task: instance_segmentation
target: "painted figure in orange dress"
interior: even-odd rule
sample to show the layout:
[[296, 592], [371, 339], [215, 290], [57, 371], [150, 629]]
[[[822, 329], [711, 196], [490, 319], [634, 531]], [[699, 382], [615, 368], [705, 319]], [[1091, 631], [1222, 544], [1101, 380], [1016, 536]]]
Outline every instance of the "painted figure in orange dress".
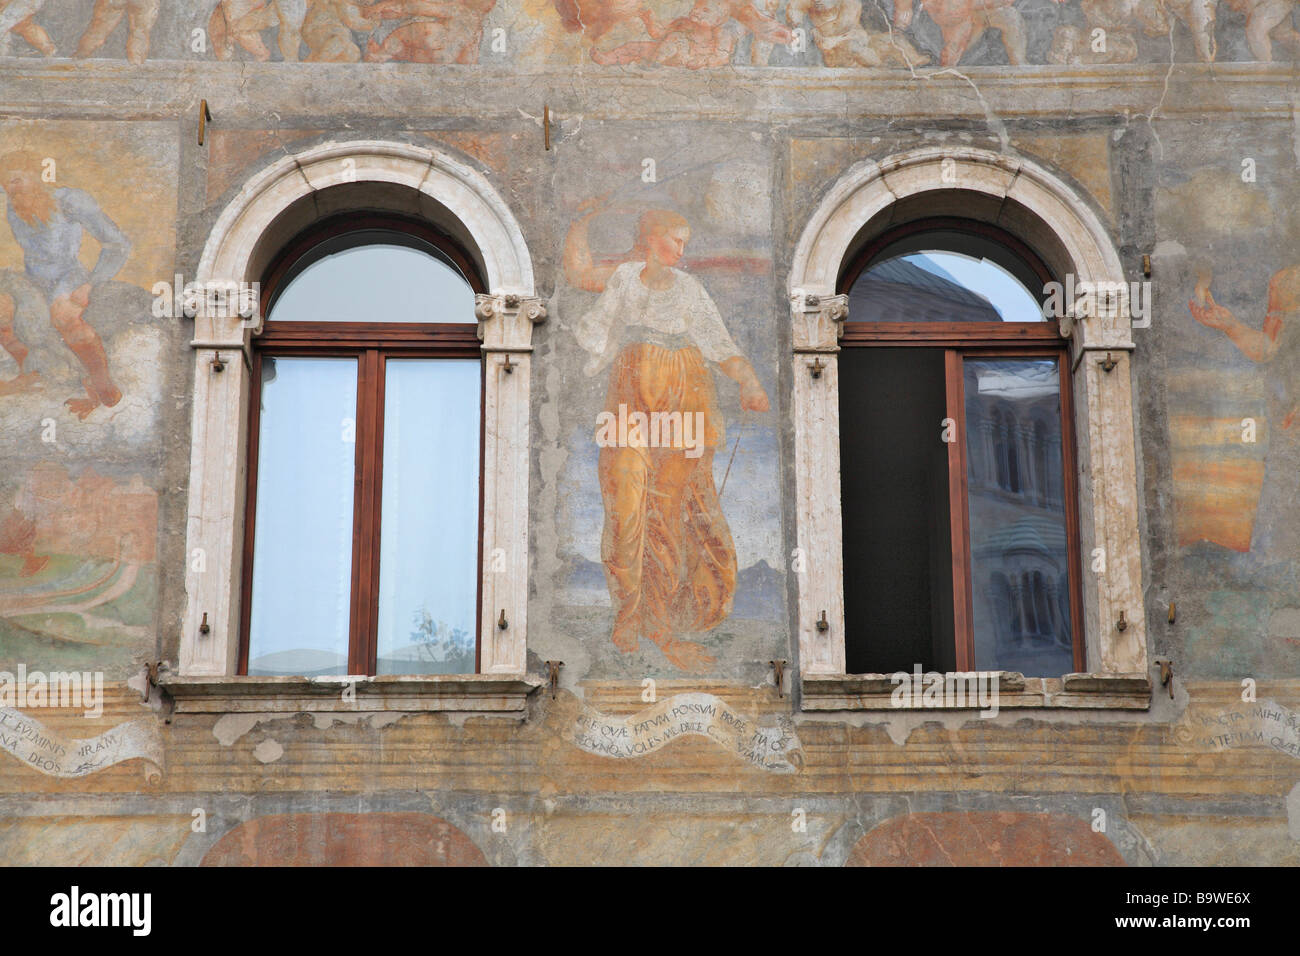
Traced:
[[612, 443], [596, 435], [600, 446], [598, 472], [605, 510], [601, 555], [616, 616], [611, 640], [624, 652], [633, 652], [643, 637], [657, 644], [672, 665], [686, 671], [702, 672], [715, 660], [700, 644], [680, 639], [680, 633], [703, 633], [719, 625], [731, 612], [737, 569], [735, 550], [713, 478], [714, 456], [726, 443], [710, 363], [738, 384], [743, 409], [767, 411], [768, 399], [749, 362], [740, 355], [710, 296], [698, 280], [676, 267], [691, 232], [685, 219], [669, 210], [653, 209], [641, 214], [636, 246], [621, 262], [594, 263], [588, 242], [589, 212], [572, 225], [564, 249], [564, 268], [571, 284], [601, 296], [574, 329], [578, 340], [591, 357], [585, 372], [593, 376], [612, 362], [603, 419], [624, 421], [638, 414], [680, 422], [677, 442], [636, 439]]

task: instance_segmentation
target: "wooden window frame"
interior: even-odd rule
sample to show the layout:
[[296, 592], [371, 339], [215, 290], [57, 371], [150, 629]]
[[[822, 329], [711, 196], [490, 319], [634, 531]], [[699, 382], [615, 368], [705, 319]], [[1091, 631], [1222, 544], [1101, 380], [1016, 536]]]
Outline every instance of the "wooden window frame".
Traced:
[[[477, 324], [472, 313], [461, 323], [264, 321], [261, 334], [252, 339], [242, 577], [238, 674], [246, 676], [249, 663], [263, 360], [267, 357], [345, 357], [357, 360], [356, 448], [354, 470], [353, 533], [347, 674], [374, 676], [377, 670], [379, 557], [382, 530], [383, 454], [386, 368], [388, 359], [473, 359], [479, 362], [479, 442], [476, 568], [475, 674], [482, 669], [482, 558], [483, 546], [486, 370]], [[300, 234], [272, 262], [262, 285], [264, 316], [272, 313], [276, 295], [288, 285], [301, 263], [327, 242], [357, 234], [356, 248], [368, 244], [363, 235], [396, 232], [429, 245], [458, 270], [477, 297], [485, 288], [468, 257], [452, 239], [423, 223], [399, 217], [346, 215], [324, 221]]]
[[[839, 348], [918, 348], [943, 349], [945, 358], [945, 407], [959, 438], [948, 446], [948, 468], [956, 667], [959, 672], [975, 671], [967, 442], [963, 367], [965, 357], [994, 358], [1055, 357], [1058, 370], [1068, 563], [1071, 646], [1075, 672], [1085, 671], [1086, 651], [1082, 586], [1082, 559], [1077, 474], [1077, 456], [1068, 340], [1062, 338], [1055, 319], [1039, 323], [927, 322], [854, 322], [851, 316], [843, 324]], [[848, 295], [859, 276], [900, 240], [932, 233], [962, 233], [999, 244], [1026, 264], [1045, 285], [1055, 279], [1045, 264], [1031, 249], [1007, 232], [991, 224], [953, 217], [931, 217], [916, 220], [886, 231], [857, 253], [840, 275], [838, 294]]]

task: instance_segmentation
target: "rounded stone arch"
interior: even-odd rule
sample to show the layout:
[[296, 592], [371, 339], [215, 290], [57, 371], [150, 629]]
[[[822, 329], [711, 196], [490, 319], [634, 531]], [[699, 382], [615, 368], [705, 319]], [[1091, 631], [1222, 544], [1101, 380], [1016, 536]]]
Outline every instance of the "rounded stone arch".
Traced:
[[1134, 395], [1129, 284], [1114, 239], [1087, 197], [1032, 159], [977, 148], [929, 146], [853, 165], [829, 188], [804, 226], [791, 259], [787, 288], [790, 305], [796, 480], [796, 530], [799, 548], [817, 547], [830, 556], [799, 576], [798, 628], [804, 709], [836, 709], [846, 696], [837, 681], [845, 676], [844, 630], [839, 459], [839, 339], [849, 312], [844, 273], [866, 246], [892, 228], [925, 219], [962, 218], [996, 226], [1032, 250], [1062, 287], [1060, 332], [1070, 340], [1071, 401], [1079, 476], [1077, 504], [1083, 554], [1105, 556], [1107, 574], [1083, 575], [1083, 611], [1088, 683], [1073, 681], [1070, 687], [1119, 687], [1139, 702], [1150, 698], [1139, 531]]
[[259, 282], [269, 262], [292, 237], [325, 217], [354, 210], [393, 212], [424, 219], [462, 244], [492, 295], [534, 296], [534, 271], [523, 233], [506, 203], [480, 172], [436, 150], [403, 143], [370, 140], [324, 143], [284, 157], [254, 175], [219, 215], [206, 244], [195, 276], [199, 282]]
[[878, 161], [865, 161], [852, 167], [829, 190], [809, 220], [797, 244], [791, 264], [788, 287], [792, 294], [835, 295], [843, 268], [865, 244], [890, 227], [919, 218], [955, 215], [1000, 226], [1033, 248], [1060, 280], [1071, 273], [1077, 282], [1124, 282], [1124, 271], [1112, 237], [1092, 207], [1066, 182], [1030, 159], [973, 148], [922, 147]]
[[[424, 222], [451, 238], [464, 252], [485, 291], [476, 294], [474, 314], [486, 370], [482, 403], [484, 476], [480, 540], [484, 559], [505, 553], [506, 571], [481, 563], [482, 616], [479, 673], [505, 676], [500, 686], [466, 680], [457, 686], [456, 706], [476, 711], [486, 695], [492, 708], [519, 713], [531, 684], [526, 680], [528, 488], [531, 341], [534, 326], [546, 320], [546, 306], [536, 295], [532, 260], [519, 222], [483, 173], [437, 150], [396, 141], [328, 141], [280, 158], [249, 178], [218, 216], [206, 243], [194, 278], [203, 292], [190, 345], [195, 354], [186, 553], [204, 555], [204, 563], [220, 573], [202, 573], [191, 565], [186, 574], [187, 600], [179, 651], [180, 677], [237, 677], [245, 469], [252, 340], [261, 330], [261, 309], [245, 318], [208, 290], [238, 287], [241, 293], [263, 281], [273, 260], [297, 237], [317, 224], [347, 213], [391, 214]], [[511, 622], [508, 631], [494, 626], [500, 612]], [[226, 361], [242, 351], [243, 363]]]

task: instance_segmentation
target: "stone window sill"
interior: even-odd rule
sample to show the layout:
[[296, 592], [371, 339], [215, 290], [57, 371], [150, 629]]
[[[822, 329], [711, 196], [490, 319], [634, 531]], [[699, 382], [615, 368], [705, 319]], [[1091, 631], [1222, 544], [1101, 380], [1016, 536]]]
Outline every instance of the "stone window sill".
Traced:
[[[998, 672], [998, 710], [1031, 708], [1050, 709], [1089, 709], [1148, 710], [1151, 698], [1151, 681], [1146, 674], [1067, 674], [1060, 678], [1026, 678], [1020, 673]], [[897, 686], [888, 674], [807, 675], [801, 680], [802, 711], [947, 710], [983, 710], [976, 700], [969, 700], [963, 705], [923, 706], [909, 703], [897, 707], [892, 695]]]
[[[245, 712], [268, 713], [325, 712], [357, 713], [374, 712], [452, 712], [524, 716], [528, 697], [544, 682], [522, 675], [474, 674], [417, 676], [395, 675], [348, 677], [217, 676], [213, 677], [162, 675], [158, 684], [174, 699], [174, 713], [226, 713]], [[350, 683], [355, 687], [354, 699], [345, 699], [344, 693]]]

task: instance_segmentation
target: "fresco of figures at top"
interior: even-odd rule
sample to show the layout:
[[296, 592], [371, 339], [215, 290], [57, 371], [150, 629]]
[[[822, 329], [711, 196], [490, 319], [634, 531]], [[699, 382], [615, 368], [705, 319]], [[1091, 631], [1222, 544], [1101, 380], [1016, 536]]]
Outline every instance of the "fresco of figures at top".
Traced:
[[58, 57], [115, 59], [137, 64], [150, 60], [381, 62], [502, 66], [520, 69], [561, 66], [709, 69], [732, 66], [922, 69], [986, 65], [1040, 65], [1083, 66], [1127, 63], [1293, 61], [1300, 53], [1294, 0], [199, 0], [0, 0], [0, 57]]

